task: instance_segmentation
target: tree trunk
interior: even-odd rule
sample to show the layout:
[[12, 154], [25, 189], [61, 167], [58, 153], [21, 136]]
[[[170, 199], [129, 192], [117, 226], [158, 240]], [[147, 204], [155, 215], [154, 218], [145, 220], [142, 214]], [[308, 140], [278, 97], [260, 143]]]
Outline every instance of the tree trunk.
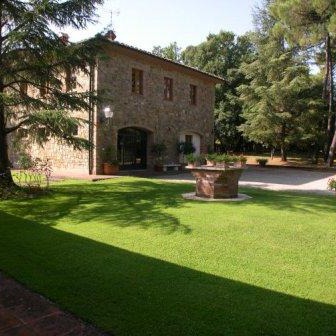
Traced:
[[281, 127], [281, 142], [280, 146], [281, 154], [281, 161], [286, 162], [287, 160], [287, 150], [285, 142], [286, 134], [286, 127], [284, 123]]
[[281, 161], [286, 162], [287, 162], [287, 151], [284, 145], [281, 145]]
[[334, 117], [333, 98], [334, 91], [333, 78], [333, 65], [331, 49], [330, 37], [329, 33], [326, 38], [326, 74], [324, 86], [324, 98], [327, 100], [328, 106], [327, 131], [326, 129], [327, 134], [324, 152], [325, 152], [325, 161], [330, 161], [330, 145], [332, 141], [334, 132], [333, 121]]
[[[8, 154], [8, 149], [6, 129], [5, 109], [4, 104], [3, 98], [4, 88], [4, 79], [0, 76], [0, 189], [4, 187], [11, 187], [15, 185], [11, 173], [10, 168], [10, 164]], [[3, 47], [2, 30], [3, 12], [0, 4], [0, 70], [3, 66], [2, 61], [2, 51]]]
[[329, 151], [328, 159], [327, 161], [327, 165], [328, 167], [332, 167], [333, 166], [335, 153], [336, 147], [336, 129], [331, 143], [331, 145]]
[[314, 144], [311, 156], [311, 160], [312, 164], [316, 164], [316, 165], [318, 164], [318, 160], [319, 146], [316, 144]]
[[10, 164], [8, 155], [8, 151], [7, 136], [5, 127], [5, 123], [4, 108], [0, 99], [0, 188], [7, 186], [13, 186], [15, 185], [13, 181], [10, 169]]

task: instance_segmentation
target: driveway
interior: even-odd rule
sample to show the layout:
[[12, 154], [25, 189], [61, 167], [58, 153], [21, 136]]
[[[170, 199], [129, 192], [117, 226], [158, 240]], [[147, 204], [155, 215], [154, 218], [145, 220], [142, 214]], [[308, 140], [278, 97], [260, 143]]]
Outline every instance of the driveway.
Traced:
[[[334, 194], [327, 190], [327, 183], [330, 178], [334, 176], [336, 177], [336, 172], [324, 172], [295, 169], [285, 168], [270, 168], [248, 167], [244, 172], [239, 183], [240, 186], [254, 187], [272, 190], [283, 190], [292, 191], [309, 192], [321, 194]], [[157, 178], [169, 181], [194, 182], [194, 179], [190, 173], [184, 173], [186, 174], [163, 176]]]

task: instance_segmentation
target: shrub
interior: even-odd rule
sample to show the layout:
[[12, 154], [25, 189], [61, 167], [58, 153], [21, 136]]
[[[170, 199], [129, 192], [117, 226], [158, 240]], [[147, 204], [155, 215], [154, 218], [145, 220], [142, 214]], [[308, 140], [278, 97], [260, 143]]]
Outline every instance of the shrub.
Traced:
[[167, 147], [164, 142], [160, 142], [162, 143], [157, 143], [153, 144], [151, 151], [151, 152], [155, 157], [156, 162], [161, 163], [163, 162], [165, 156], [166, 150], [167, 152]]
[[237, 162], [246, 163], [247, 159], [245, 157], [241, 156], [224, 154], [210, 153], [212, 154], [207, 154], [205, 157], [208, 161], [212, 162], [216, 165], [217, 164], [221, 165], [225, 164], [226, 166], [230, 165], [235, 166], [235, 165]]
[[17, 163], [18, 167], [22, 170], [27, 170], [33, 167], [34, 163], [34, 161], [29, 154], [25, 153], [20, 153], [18, 159]]
[[335, 192], [336, 194], [336, 178], [332, 178], [328, 180], [328, 189]]
[[107, 147], [102, 149], [102, 153], [103, 163], [108, 163], [112, 165], [118, 165], [119, 163], [118, 159], [117, 158], [117, 154], [115, 148], [111, 146], [107, 146]]
[[182, 142], [184, 141], [177, 143], [177, 150], [179, 154], [187, 155], [195, 152], [196, 149], [195, 148], [191, 142]]
[[218, 154], [213, 153], [209, 153], [205, 155], [205, 159], [210, 162], [214, 162], [217, 155]]
[[268, 161], [268, 159], [266, 158], [257, 158], [256, 161], [260, 166], [266, 166], [266, 165]]
[[196, 157], [196, 158], [200, 165], [205, 165], [206, 163], [206, 155], [202, 154], [201, 154]]
[[194, 154], [190, 153], [191, 154], [187, 154], [186, 157], [187, 162], [192, 164], [196, 163], [197, 159], [196, 155], [195, 157]]
[[21, 153], [17, 163], [20, 168], [19, 172], [14, 174], [13, 175], [16, 180], [18, 185], [21, 187], [27, 188], [29, 192], [38, 192], [49, 188], [50, 183], [50, 179], [52, 171], [51, 163], [49, 159], [43, 160], [39, 158], [33, 159], [29, 154], [25, 153]]

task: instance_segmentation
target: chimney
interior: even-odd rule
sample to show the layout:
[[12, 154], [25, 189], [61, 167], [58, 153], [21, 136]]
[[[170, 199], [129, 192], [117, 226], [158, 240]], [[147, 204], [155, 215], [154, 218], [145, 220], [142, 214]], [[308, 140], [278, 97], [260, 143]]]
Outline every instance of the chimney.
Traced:
[[109, 30], [105, 35], [105, 36], [108, 40], [113, 41], [116, 39], [116, 35], [113, 30]]
[[60, 38], [62, 42], [66, 45], [69, 43], [69, 35], [65, 33], [62, 32]]

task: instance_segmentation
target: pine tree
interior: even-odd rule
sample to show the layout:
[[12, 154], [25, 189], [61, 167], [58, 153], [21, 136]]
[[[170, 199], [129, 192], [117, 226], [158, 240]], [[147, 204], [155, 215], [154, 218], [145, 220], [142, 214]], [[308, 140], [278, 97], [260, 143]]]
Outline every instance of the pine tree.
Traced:
[[[255, 33], [256, 57], [252, 62], [243, 64], [241, 69], [245, 75], [251, 82], [247, 85], [242, 85], [239, 89], [243, 103], [243, 116], [246, 120], [239, 128], [249, 140], [259, 143], [269, 147], [277, 147], [281, 149], [281, 156], [283, 161], [287, 161], [287, 151], [289, 146], [297, 141], [300, 133], [298, 132], [300, 116], [305, 111], [307, 102], [304, 94], [310, 86], [309, 70], [304, 61], [295, 51], [286, 45], [282, 30], [275, 29], [274, 25]], [[269, 27], [272, 18], [266, 21]]]
[[326, 139], [325, 149], [328, 166], [332, 166], [334, 159], [336, 147], [336, 123], [334, 97], [334, 80], [333, 76], [335, 63], [334, 58], [333, 48], [336, 42], [335, 38], [336, 28], [336, 2], [333, 0], [275, 0], [271, 8], [272, 12], [279, 21], [279, 24], [285, 29], [287, 40], [294, 45], [297, 45], [312, 53], [315, 57], [322, 52], [325, 55], [323, 95], [328, 104], [328, 115], [325, 122], [327, 135]]
[[44, 141], [47, 139], [38, 130], [41, 126], [45, 127], [51, 136], [56, 137], [77, 148], [89, 147], [88, 140], [78, 138], [72, 135], [72, 129], [82, 121], [71, 116], [70, 111], [82, 109], [87, 111], [96, 97], [94, 92], [78, 92], [74, 90], [64, 90], [64, 82], [68, 88], [77, 79], [70, 76], [73, 71], [81, 71], [88, 75], [90, 71], [90, 66], [94, 65], [95, 56], [101, 44], [100, 38], [90, 39], [81, 43], [74, 44], [67, 41], [66, 36], [60, 37], [52, 30], [51, 26], [59, 28], [70, 26], [79, 29], [83, 29], [90, 23], [94, 22], [96, 8], [103, 0], [71, 0], [67, 1], [55, 0], [32, 0], [28, 1], [10, 0], [1, 0], [0, 5], [0, 187], [6, 185], [13, 185], [8, 152], [8, 136], [23, 127], [30, 133], [32, 140]]

